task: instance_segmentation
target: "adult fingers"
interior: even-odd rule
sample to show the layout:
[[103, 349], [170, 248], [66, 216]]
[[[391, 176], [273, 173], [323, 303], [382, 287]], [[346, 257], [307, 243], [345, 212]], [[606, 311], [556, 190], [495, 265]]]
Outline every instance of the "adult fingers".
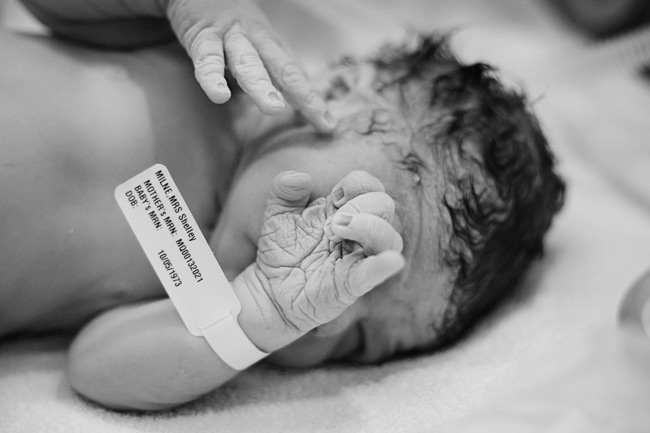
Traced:
[[208, 97], [215, 103], [223, 103], [229, 100], [231, 94], [224, 77], [225, 63], [222, 39], [216, 30], [206, 27], [198, 32], [188, 48], [188, 52], [194, 64], [195, 76], [200, 85]]
[[332, 218], [331, 228], [332, 232], [340, 238], [356, 242], [362, 246], [366, 255], [372, 255], [391, 250], [392, 251], [401, 252], [403, 248], [403, 243], [402, 238], [392, 225], [387, 221], [378, 216], [364, 213], [362, 214], [352, 214], [339, 212]]
[[361, 259], [353, 263], [344, 278], [343, 285], [352, 296], [360, 297], [372, 289], [400, 271], [404, 266], [405, 262], [404, 258], [399, 252], [393, 251], [385, 251], [376, 255]]
[[224, 35], [224, 47], [229, 67], [240, 86], [251, 98], [258, 107], [262, 113], [269, 115], [280, 114], [286, 106], [281, 95], [273, 85], [267, 71], [258, 52], [241, 30], [240, 25], [236, 24]]
[[272, 34], [260, 30], [251, 34], [251, 38], [271, 76], [275, 84], [279, 87], [287, 101], [303, 115], [305, 119], [320, 132], [326, 133], [333, 130], [336, 124], [330, 114], [327, 106], [322, 97], [317, 93], [296, 59], [289, 49], [280, 45]]
[[287, 171], [277, 175], [272, 182], [270, 197], [267, 202], [267, 207], [265, 213], [266, 218], [283, 213], [290, 212], [300, 212], [307, 206], [312, 190], [312, 180], [310, 174], [292, 171]]
[[352, 199], [362, 194], [373, 192], [384, 192], [385, 190], [384, 185], [378, 179], [367, 172], [360, 170], [351, 172], [339, 181], [332, 189], [332, 198], [334, 206], [339, 208]]

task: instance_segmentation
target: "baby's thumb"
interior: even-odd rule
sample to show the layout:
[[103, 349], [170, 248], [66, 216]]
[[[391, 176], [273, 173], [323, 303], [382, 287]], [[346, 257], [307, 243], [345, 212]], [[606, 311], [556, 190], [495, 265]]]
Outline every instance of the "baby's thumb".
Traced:
[[312, 190], [312, 180], [310, 174], [292, 171], [287, 171], [277, 175], [272, 182], [270, 196], [267, 203], [267, 208], [265, 214], [266, 218], [283, 213], [294, 211], [301, 211], [307, 206]]
[[350, 271], [348, 275], [348, 288], [355, 297], [360, 297], [392, 276], [398, 273], [404, 267], [405, 263], [404, 257], [398, 251], [388, 250], [376, 255], [367, 257], [355, 263]]

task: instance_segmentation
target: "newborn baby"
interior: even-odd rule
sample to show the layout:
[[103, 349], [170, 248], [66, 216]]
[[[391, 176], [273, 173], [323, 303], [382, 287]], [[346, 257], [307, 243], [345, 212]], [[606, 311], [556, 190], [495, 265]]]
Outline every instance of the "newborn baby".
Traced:
[[[564, 185], [554, 171], [554, 158], [523, 97], [503, 87], [486, 64], [461, 65], [440, 36], [423, 37], [416, 45], [381, 49], [381, 56], [364, 62], [347, 62], [331, 71], [324, 95], [339, 126], [330, 134], [320, 134], [296, 115], [262, 119], [245, 97], [214, 107], [194, 84], [183, 54], [174, 46], [131, 53], [99, 53], [42, 39], [4, 35], [0, 44], [7, 60], [0, 69], [0, 134], [3, 153], [0, 238], [7, 247], [1, 253], [0, 334], [79, 328], [96, 316], [76, 338], [70, 353], [69, 377], [73, 387], [90, 398], [114, 408], [156, 409], [181, 404], [216, 388], [237, 373], [225, 365], [203, 340], [189, 334], [172, 307], [162, 289], [113, 200], [113, 187], [157, 161], [167, 164], [242, 303], [241, 327], [260, 349], [274, 352], [269, 359], [283, 365], [312, 365], [333, 359], [378, 363], [398, 354], [435, 349], [457, 340], [473, 322], [511, 292], [532, 260], [542, 254], [542, 239], [563, 201]], [[298, 305], [277, 301], [288, 278], [269, 288], [278, 259], [264, 247], [279, 242], [270, 226], [296, 232], [296, 244], [311, 239], [324, 248], [307, 247], [292, 265], [319, 264], [314, 294], [328, 289], [332, 297], [310, 298]], [[347, 281], [332, 263], [350, 256], [366, 265], [359, 274], [346, 267]], [[368, 220], [373, 230], [363, 232]], [[280, 213], [271, 210], [280, 202]]]

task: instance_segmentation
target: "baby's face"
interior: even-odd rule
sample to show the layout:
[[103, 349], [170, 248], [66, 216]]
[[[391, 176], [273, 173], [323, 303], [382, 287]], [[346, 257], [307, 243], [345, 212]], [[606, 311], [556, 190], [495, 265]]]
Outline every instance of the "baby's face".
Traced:
[[439, 267], [438, 202], [442, 194], [435, 182], [435, 162], [431, 151], [413, 144], [395, 95], [385, 93], [383, 97], [373, 90], [374, 82], [371, 69], [352, 68], [337, 72], [331, 91], [330, 109], [339, 124], [332, 136], [318, 136], [310, 126], [297, 124], [296, 119], [284, 119], [247, 153], [233, 183], [232, 189], [211, 243], [219, 261], [231, 278], [255, 260], [256, 248], [271, 181], [278, 173], [288, 170], [307, 172], [313, 177], [313, 199], [327, 195], [339, 180], [352, 170], [365, 170], [383, 182], [387, 193], [397, 202], [394, 225], [403, 237], [406, 266], [402, 272], [368, 293], [337, 319], [315, 330], [275, 355], [277, 361], [295, 365], [316, 363], [328, 359], [345, 357], [361, 361], [373, 361], [393, 352], [420, 347], [434, 340], [446, 306], [450, 289], [448, 270]]

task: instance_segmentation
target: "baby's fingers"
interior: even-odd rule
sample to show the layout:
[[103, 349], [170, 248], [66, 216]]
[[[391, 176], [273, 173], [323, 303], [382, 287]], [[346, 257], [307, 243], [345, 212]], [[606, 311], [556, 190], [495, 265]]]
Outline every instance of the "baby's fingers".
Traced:
[[336, 125], [328, 110], [327, 106], [322, 97], [317, 93], [296, 59], [289, 49], [280, 45], [280, 44], [271, 32], [258, 31], [251, 34], [251, 38], [269, 72], [274, 83], [278, 86], [289, 103], [299, 111], [304, 117], [311, 124], [320, 132], [330, 132]]
[[303, 116], [318, 132], [325, 133], [331, 132], [336, 126], [336, 122], [329, 112], [328, 107], [322, 97], [318, 94], [300, 68], [295, 64], [289, 64], [284, 66], [281, 73], [274, 77], [283, 94], [292, 106], [296, 108]]
[[332, 189], [331, 195], [334, 206], [339, 208], [349, 201], [360, 195], [371, 192], [384, 192], [385, 188], [381, 181], [367, 172], [361, 170], [357, 170], [351, 172], [339, 181]]
[[334, 234], [340, 238], [356, 242], [361, 245], [367, 255], [372, 255], [391, 250], [392, 251], [401, 252], [403, 248], [403, 243], [402, 238], [392, 225], [385, 220], [378, 216], [369, 214], [351, 214], [339, 212], [332, 219], [331, 229]]
[[390, 196], [382, 192], [370, 192], [358, 196], [341, 206], [337, 213], [358, 214], [366, 213], [380, 217], [390, 223], [393, 222], [395, 210], [395, 202]]
[[241, 30], [240, 25], [236, 24], [227, 32], [224, 38], [224, 43], [229, 67], [240, 86], [251, 98], [258, 107], [262, 113], [269, 115], [279, 114], [283, 111], [285, 104], [278, 90], [274, 87], [258, 52]]
[[347, 276], [347, 280], [345, 284], [350, 294], [356, 297], [360, 297], [372, 289], [400, 271], [404, 267], [405, 261], [402, 255], [395, 251], [386, 251], [376, 255], [364, 258], [353, 264]]
[[290, 212], [300, 212], [307, 206], [312, 190], [312, 180], [310, 174], [291, 171], [287, 171], [277, 175], [272, 182], [270, 197], [269, 197], [265, 214], [265, 218], [269, 218], [275, 215]]
[[199, 31], [188, 48], [188, 52], [193, 62], [195, 71], [195, 77], [204, 91], [211, 101], [220, 104], [229, 100], [231, 93], [226, 83], [224, 76], [225, 64], [222, 40], [218, 33], [215, 29], [206, 28]]

